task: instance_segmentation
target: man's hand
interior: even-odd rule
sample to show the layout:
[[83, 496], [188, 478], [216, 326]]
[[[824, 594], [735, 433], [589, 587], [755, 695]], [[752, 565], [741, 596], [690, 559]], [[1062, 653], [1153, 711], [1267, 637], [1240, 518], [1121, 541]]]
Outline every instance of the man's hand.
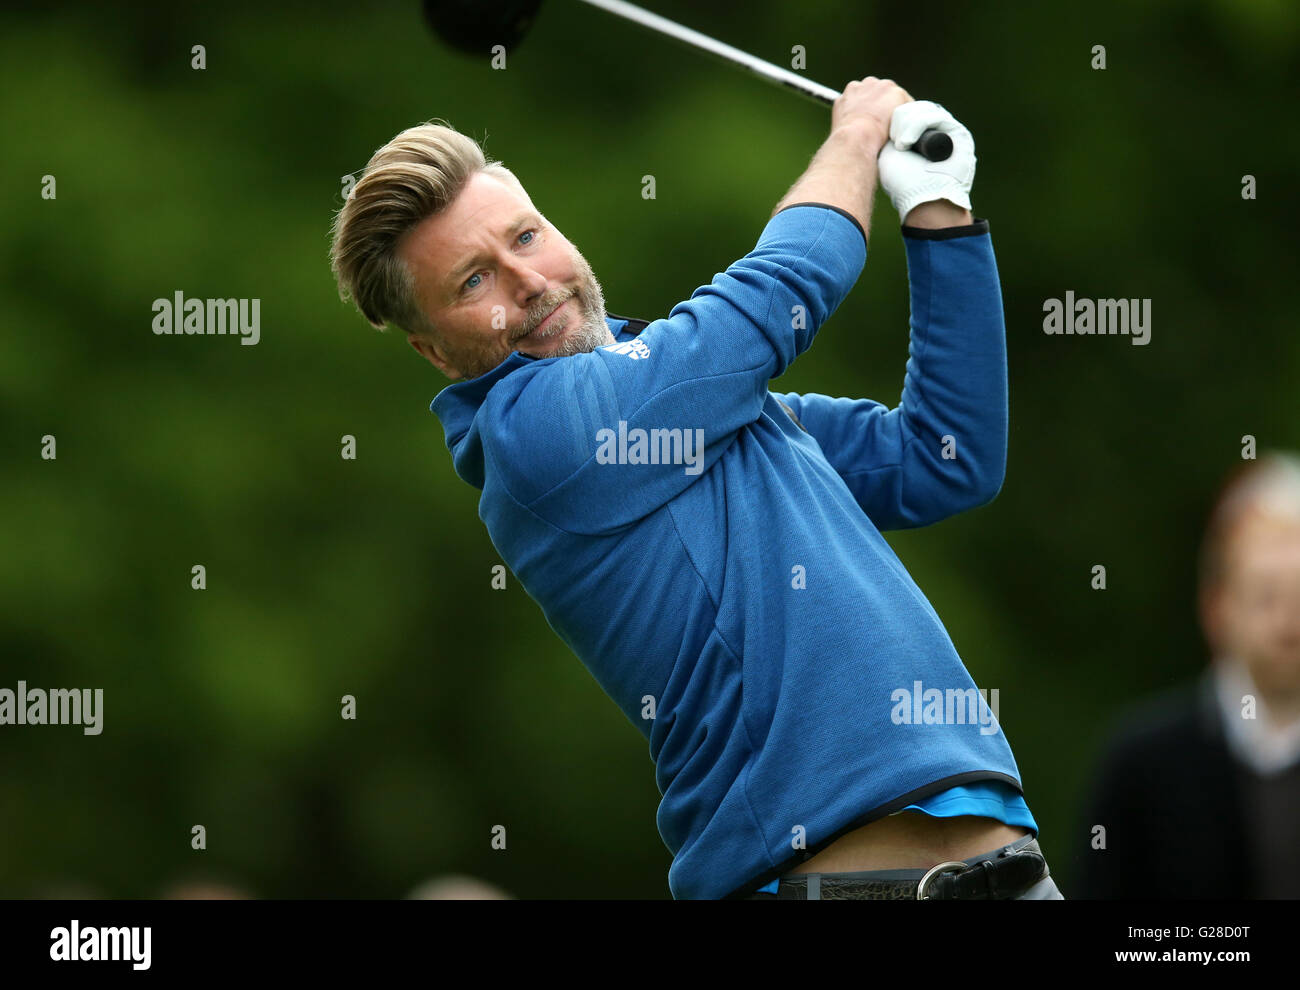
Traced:
[[867, 76], [863, 80], [850, 82], [833, 104], [831, 133], [843, 128], [858, 130], [868, 136], [871, 144], [878, 148], [884, 147], [890, 138], [891, 121], [896, 108], [912, 101], [912, 96], [891, 80]]
[[[962, 211], [969, 211], [971, 205], [969, 194], [974, 179], [976, 160], [973, 137], [945, 108], [931, 101], [912, 101], [898, 107], [893, 114], [890, 127], [890, 140], [881, 150], [878, 161], [880, 181], [904, 223], [917, 206], [943, 200]], [[922, 133], [930, 128], [946, 132], [953, 141], [953, 152], [948, 159], [934, 163], [909, 150]]]

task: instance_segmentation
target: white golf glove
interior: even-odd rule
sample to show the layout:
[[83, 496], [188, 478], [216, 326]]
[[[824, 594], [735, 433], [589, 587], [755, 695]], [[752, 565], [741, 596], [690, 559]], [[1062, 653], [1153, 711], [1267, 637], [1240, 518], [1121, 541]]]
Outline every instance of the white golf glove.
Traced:
[[[973, 137], [945, 108], [931, 101], [913, 101], [896, 106], [891, 118], [890, 137], [878, 156], [879, 179], [902, 221], [915, 206], [927, 202], [942, 199], [969, 210], [971, 206], [969, 194], [974, 178], [976, 162]], [[931, 128], [947, 133], [953, 142], [952, 155], [944, 161], [932, 162], [909, 149], [922, 133]]]

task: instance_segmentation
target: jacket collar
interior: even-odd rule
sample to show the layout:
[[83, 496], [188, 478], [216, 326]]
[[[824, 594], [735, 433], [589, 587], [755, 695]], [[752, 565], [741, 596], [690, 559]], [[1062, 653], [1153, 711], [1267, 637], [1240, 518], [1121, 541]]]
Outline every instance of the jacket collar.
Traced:
[[[453, 457], [453, 463], [457, 474], [479, 489], [483, 488], [483, 465], [481, 441], [474, 429], [475, 420], [480, 407], [493, 387], [511, 373], [541, 359], [514, 350], [497, 366], [475, 378], [453, 383], [443, 388], [432, 401], [429, 407], [443, 425], [446, 443]], [[616, 340], [637, 334], [648, 325], [647, 321], [627, 318], [606, 313], [606, 321]]]

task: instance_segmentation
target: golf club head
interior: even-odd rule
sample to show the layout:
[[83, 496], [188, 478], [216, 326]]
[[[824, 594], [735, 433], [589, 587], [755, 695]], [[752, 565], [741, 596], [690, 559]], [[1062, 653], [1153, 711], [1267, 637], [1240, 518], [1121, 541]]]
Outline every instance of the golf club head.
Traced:
[[541, 4], [541, 0], [423, 0], [423, 14], [430, 28], [448, 45], [462, 52], [478, 55], [490, 54], [494, 46], [502, 45], [507, 53], [513, 51], [527, 33]]

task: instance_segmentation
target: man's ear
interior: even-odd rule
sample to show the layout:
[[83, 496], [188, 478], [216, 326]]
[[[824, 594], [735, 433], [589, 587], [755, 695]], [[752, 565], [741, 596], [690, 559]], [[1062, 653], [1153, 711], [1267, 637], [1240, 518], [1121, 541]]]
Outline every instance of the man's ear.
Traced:
[[408, 341], [418, 354], [426, 358], [446, 376], [452, 379], [458, 379], [462, 377], [458, 370], [450, 364], [434, 344], [413, 334], [408, 334]]

